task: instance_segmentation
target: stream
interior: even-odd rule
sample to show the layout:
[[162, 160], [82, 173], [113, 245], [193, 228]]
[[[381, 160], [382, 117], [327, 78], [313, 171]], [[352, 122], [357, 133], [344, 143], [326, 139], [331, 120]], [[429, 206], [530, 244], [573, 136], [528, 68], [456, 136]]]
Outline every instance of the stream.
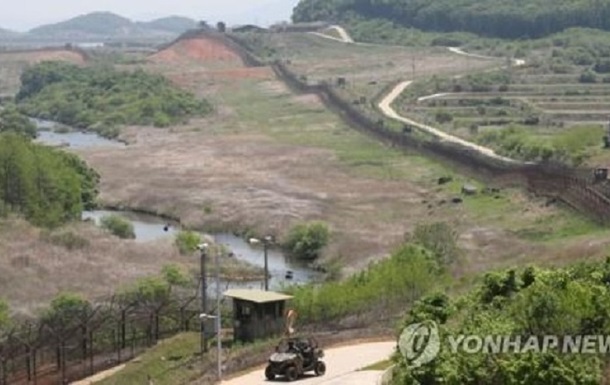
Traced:
[[[128, 220], [133, 224], [136, 237], [134, 242], [148, 242], [163, 239], [173, 239], [180, 230], [177, 224], [157, 216], [126, 211], [95, 210], [97, 211], [85, 211], [82, 216], [83, 220], [91, 220], [99, 225], [101, 218], [110, 215], [118, 215]], [[271, 276], [269, 282], [270, 289], [277, 289], [284, 285], [310, 283], [321, 275], [312, 269], [308, 264], [288, 258], [281, 251], [274, 249], [268, 249], [268, 268]], [[230, 233], [211, 234], [215, 243], [224, 245], [233, 255], [233, 257], [259, 267], [264, 267], [264, 255], [263, 248], [253, 246], [245, 240]], [[263, 289], [264, 281], [258, 280], [249, 282], [222, 282], [222, 289], [231, 288], [242, 288]], [[209, 292], [215, 292], [215, 284], [212, 279], [209, 284]], [[292, 271], [292, 278], [287, 277], [287, 271]], [[193, 258], [198, 258], [199, 254], [194, 251]], [[213, 266], [210, 272], [213, 276]]]
[[[82, 215], [82, 220], [93, 220], [98, 226], [102, 217], [113, 214], [118, 215], [130, 221], [134, 225], [135, 242], [148, 242], [166, 238], [173, 239], [180, 230], [179, 225], [157, 216], [126, 211], [117, 211], [100, 210], [96, 211], [85, 211]], [[55, 122], [38, 119], [31, 119], [38, 127], [38, 142], [48, 145], [72, 148], [110, 147], [125, 147], [124, 143], [104, 138], [95, 133], [72, 131], [64, 133], [52, 131], [59, 125]], [[268, 264], [270, 276], [269, 285], [270, 289], [279, 289], [283, 285], [308, 283], [316, 279], [322, 275], [313, 269], [306, 263], [290, 259], [277, 249], [268, 249]], [[238, 259], [259, 267], [264, 267], [264, 255], [262, 247], [254, 247], [245, 240], [230, 233], [212, 234], [215, 242], [224, 245]], [[264, 288], [264, 280], [247, 282], [222, 282], [222, 289], [231, 288], [245, 288], [260, 289]], [[211, 279], [207, 289], [211, 293], [215, 293], [216, 283]], [[199, 255], [194, 252], [194, 258]], [[289, 278], [288, 272], [293, 273]]]

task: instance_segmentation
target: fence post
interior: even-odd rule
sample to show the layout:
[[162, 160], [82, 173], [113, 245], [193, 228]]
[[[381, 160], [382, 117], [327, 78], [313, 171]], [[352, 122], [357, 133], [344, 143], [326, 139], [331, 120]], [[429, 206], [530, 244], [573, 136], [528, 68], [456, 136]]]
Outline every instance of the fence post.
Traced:
[[24, 344], [25, 350], [25, 362], [27, 373], [27, 377], [29, 383], [32, 379], [31, 370], [31, 354], [29, 346], [26, 344]]
[[94, 342], [93, 335], [93, 331], [89, 331], [89, 342], [90, 340], [89, 347], [89, 361], [90, 373], [88, 374], [93, 375], [94, 373], [94, 355], [93, 340]]
[[33, 349], [32, 353], [32, 357], [33, 375], [34, 385], [37, 385], [37, 350], [35, 349]]
[[126, 348], [126, 311], [124, 308], [121, 312], [120, 328], [121, 332], [121, 348], [124, 349]]

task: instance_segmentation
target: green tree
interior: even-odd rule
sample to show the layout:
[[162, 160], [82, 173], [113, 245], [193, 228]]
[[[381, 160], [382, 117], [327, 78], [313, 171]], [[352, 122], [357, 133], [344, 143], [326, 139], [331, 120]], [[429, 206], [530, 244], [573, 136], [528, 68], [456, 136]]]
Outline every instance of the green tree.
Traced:
[[201, 237], [198, 233], [190, 231], [181, 231], [176, 235], [174, 243], [179, 250], [180, 254], [187, 255], [193, 253], [201, 242]]
[[132, 239], [136, 238], [133, 224], [128, 220], [118, 215], [112, 215], [104, 216], [101, 220], [101, 227], [109, 231], [114, 235], [120, 238], [127, 239]]
[[285, 249], [297, 258], [309, 260], [315, 259], [319, 256], [321, 251], [327, 244], [330, 238], [330, 231], [328, 227], [325, 223], [317, 221], [298, 224], [291, 229], [284, 244]]
[[11, 132], [19, 134], [29, 138], [36, 138], [37, 134], [36, 125], [26, 116], [20, 113], [15, 106], [12, 105], [0, 110], [0, 133]]

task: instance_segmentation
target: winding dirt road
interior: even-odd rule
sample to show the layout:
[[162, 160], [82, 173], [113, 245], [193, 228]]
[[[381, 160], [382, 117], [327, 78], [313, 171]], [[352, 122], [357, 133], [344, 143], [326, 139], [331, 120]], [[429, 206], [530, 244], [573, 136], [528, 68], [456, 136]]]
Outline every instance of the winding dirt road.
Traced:
[[495, 159], [510, 163], [523, 163], [513, 159], [499, 155], [491, 149], [465, 140], [449, 134], [434, 127], [419, 123], [398, 114], [392, 106], [392, 103], [403, 93], [406, 88], [412, 84], [412, 81], [403, 81], [396, 86], [379, 104], [379, 108], [383, 114], [390, 118], [410, 125], [433, 135], [443, 141], [454, 143], [473, 150]]
[[[420, 123], [399, 114], [393, 109], [392, 105], [397, 98], [412, 84], [412, 80], [401, 82], [395, 86], [393, 90], [380, 102], [378, 106], [382, 113], [390, 118], [410, 125], [435, 136], [440, 140], [457, 144], [464, 147], [478, 152], [491, 158], [513, 164], [524, 164], [524, 162], [500, 155], [490, 148], [483, 146], [474, 143], [449, 134], [437, 128]], [[341, 38], [334, 37], [320, 33], [312, 32], [313, 35], [344, 43], [362, 44], [354, 41], [345, 29], [338, 25], [334, 25], [330, 27], [338, 32]], [[447, 47], [448, 50], [456, 54], [486, 60], [496, 60], [499, 58], [469, 53], [457, 47]], [[418, 101], [428, 100], [448, 95], [450, 93], [440, 93], [419, 98]], [[526, 62], [521, 59], [513, 59], [513, 65], [518, 66], [523, 66]]]
[[[323, 376], [317, 377], [312, 374], [299, 380], [297, 384], [312, 385], [373, 385], [377, 384], [383, 373], [382, 371], [368, 370], [364, 371], [358, 370], [374, 363], [388, 359], [393, 352], [396, 346], [396, 341], [365, 343], [356, 345], [334, 348], [325, 350], [325, 355], [324, 360], [327, 366], [327, 373]], [[222, 385], [261, 385], [272, 384], [276, 382], [266, 380], [264, 374], [264, 367], [260, 367], [250, 373], [228, 380], [221, 382]]]

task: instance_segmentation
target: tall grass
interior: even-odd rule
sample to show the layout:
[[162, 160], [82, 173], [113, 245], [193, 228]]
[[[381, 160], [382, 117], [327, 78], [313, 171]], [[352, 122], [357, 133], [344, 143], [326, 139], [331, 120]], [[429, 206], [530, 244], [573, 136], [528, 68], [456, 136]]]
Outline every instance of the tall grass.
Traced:
[[368, 311], [372, 311], [390, 314], [399, 308], [408, 306], [413, 301], [445, 281], [446, 277], [433, 255], [425, 249], [412, 244], [408, 244], [403, 246], [389, 258], [372, 264], [365, 270], [343, 281], [326, 283], [321, 285], [312, 284], [304, 286], [290, 288], [289, 292], [294, 296], [293, 303], [299, 315], [300, 321], [304, 323], [312, 323], [331, 320]]

